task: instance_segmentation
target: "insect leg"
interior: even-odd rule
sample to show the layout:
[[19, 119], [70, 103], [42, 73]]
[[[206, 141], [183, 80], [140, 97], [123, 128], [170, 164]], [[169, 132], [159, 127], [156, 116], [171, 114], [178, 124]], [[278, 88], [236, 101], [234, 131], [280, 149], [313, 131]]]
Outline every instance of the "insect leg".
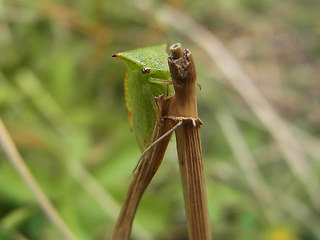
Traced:
[[162, 140], [170, 134], [175, 130], [182, 124], [182, 120], [180, 121], [174, 126], [161, 136], [153, 142], [145, 149], [140, 158], [137, 165], [134, 170], [134, 172], [135, 172], [141, 161], [145, 154], [153, 147]]

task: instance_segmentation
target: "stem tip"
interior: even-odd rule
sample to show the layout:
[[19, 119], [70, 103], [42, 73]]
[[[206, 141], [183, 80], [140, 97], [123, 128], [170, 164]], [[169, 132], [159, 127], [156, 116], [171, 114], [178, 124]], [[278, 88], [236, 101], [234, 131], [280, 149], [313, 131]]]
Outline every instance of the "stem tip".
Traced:
[[170, 46], [170, 50], [174, 59], [177, 59], [183, 56], [183, 51], [182, 47], [180, 43], [176, 43]]

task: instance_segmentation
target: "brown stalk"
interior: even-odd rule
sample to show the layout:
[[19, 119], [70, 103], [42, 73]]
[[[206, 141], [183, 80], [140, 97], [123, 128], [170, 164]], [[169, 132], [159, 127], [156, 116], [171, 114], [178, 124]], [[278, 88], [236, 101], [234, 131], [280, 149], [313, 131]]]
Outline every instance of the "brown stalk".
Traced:
[[200, 131], [201, 122], [198, 118], [196, 99], [196, 76], [194, 62], [190, 51], [186, 49], [183, 51], [180, 44], [175, 44], [170, 47], [172, 54], [169, 58], [168, 62], [175, 91], [175, 95], [172, 99], [167, 118], [172, 120], [173, 122], [182, 121], [182, 125], [175, 130], [176, 134], [177, 147], [182, 184], [188, 225], [189, 240], [210, 240], [211, 238], [208, 214], [205, 187], [204, 175], [200, 136]]
[[[166, 151], [167, 146], [171, 138], [172, 133], [169, 134], [142, 155], [137, 167], [134, 172], [133, 178], [128, 190], [115, 227], [112, 236], [112, 240], [125, 240], [129, 239], [133, 221], [136, 210], [138, 206], [140, 200], [144, 192], [148, 186], [159, 167], [162, 161], [164, 155]], [[163, 118], [163, 116], [166, 116], [168, 110], [167, 108], [169, 99], [165, 99], [161, 96], [156, 99], [159, 108], [158, 111], [158, 117], [153, 134], [152, 141], [153, 142], [168, 132], [172, 126], [172, 122], [168, 120]]]

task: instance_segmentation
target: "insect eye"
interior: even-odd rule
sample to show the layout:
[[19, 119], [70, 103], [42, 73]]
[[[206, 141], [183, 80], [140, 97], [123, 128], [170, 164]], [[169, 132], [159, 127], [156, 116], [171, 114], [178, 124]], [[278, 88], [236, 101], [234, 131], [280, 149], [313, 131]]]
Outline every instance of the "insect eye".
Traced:
[[143, 74], [150, 73], [150, 71], [151, 69], [147, 67], [143, 67], [142, 70], [142, 72]]

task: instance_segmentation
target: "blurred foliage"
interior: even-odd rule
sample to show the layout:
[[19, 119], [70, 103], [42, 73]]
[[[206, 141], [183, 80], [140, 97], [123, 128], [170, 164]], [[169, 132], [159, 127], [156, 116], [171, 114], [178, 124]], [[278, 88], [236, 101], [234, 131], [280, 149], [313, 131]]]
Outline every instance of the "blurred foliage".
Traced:
[[[301, 183], [291, 171], [275, 140], [206, 54], [198, 45], [174, 29], [160, 23], [154, 16], [163, 7], [169, 5], [194, 19], [219, 37], [231, 51], [286, 123], [300, 144], [313, 178], [309, 183], [316, 196], [320, 196], [320, 190], [312, 185], [319, 181], [320, 160], [320, 80], [320, 24], [319, 19], [320, 5], [317, 0], [291, 1], [246, 0], [150, 1], [152, 11], [144, 12], [135, 7], [138, 0], [51, 1], [1, 0], [0, 5], [0, 115], [32, 173], [67, 224], [79, 239], [110, 239], [111, 231], [140, 153], [127, 120], [123, 92], [124, 65], [111, 57], [114, 53], [156, 44], [180, 42], [192, 51], [197, 64], [198, 80], [202, 87], [198, 99], [200, 116], [204, 123], [202, 130], [202, 140], [207, 179], [208, 201], [213, 235], [216, 240], [236, 239], [241, 240], [319, 240], [320, 204], [311, 201], [306, 191], [306, 183]], [[175, 146], [173, 140], [162, 165], [142, 200], [137, 213], [132, 239], [153, 239], [178, 240], [187, 239], [184, 211]], [[0, 150], [0, 239], [61, 239], [60, 234], [47, 219], [22, 180], [5, 155]], [[262, 176], [263, 184], [254, 192], [248, 177], [254, 175], [249, 171], [243, 171], [237, 160], [240, 154], [232, 144], [240, 142], [254, 159], [257, 167], [251, 166], [254, 172]], [[238, 136], [236, 141], [227, 140], [228, 122], [220, 119], [227, 119], [239, 129], [228, 136]], [[271, 200], [260, 196], [267, 188], [271, 193]]]

